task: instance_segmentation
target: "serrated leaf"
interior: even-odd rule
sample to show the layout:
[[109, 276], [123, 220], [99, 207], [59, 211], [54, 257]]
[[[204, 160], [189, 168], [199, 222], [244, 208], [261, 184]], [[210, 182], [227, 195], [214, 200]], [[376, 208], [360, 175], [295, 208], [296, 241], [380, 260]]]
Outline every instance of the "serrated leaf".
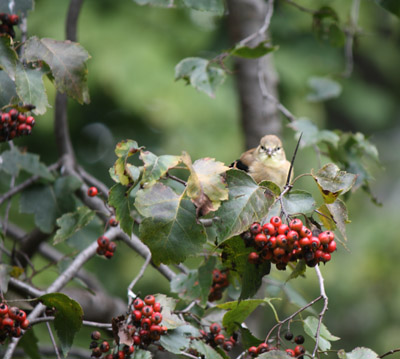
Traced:
[[251, 346], [257, 346], [263, 342], [264, 342], [265, 339], [263, 340], [257, 338], [252, 334], [248, 328], [240, 327], [241, 338], [243, 345], [245, 348], [249, 348]]
[[39, 115], [46, 113], [46, 107], [49, 107], [46, 91], [43, 81], [43, 76], [47, 73], [42, 69], [33, 69], [25, 66], [19, 63], [16, 68], [16, 77], [15, 82], [16, 86], [16, 90], [19, 97], [24, 104], [30, 104], [35, 106], [34, 113]]
[[44, 164], [40, 160], [38, 155], [30, 153], [25, 152], [25, 153], [19, 151], [19, 150], [16, 146], [10, 150], [4, 151], [0, 156], [0, 171], [4, 171], [9, 174], [13, 176], [18, 176], [20, 170], [23, 170], [33, 175], [37, 175], [45, 179], [50, 180], [54, 180], [54, 177]]
[[393, 14], [400, 18], [400, 2], [397, 0], [376, 0], [380, 6], [381, 6]]
[[126, 186], [131, 182], [129, 176], [127, 176], [125, 169], [125, 159], [121, 157], [115, 161], [113, 168], [114, 168], [114, 173], [117, 178], [119, 183], [125, 186]]
[[56, 223], [60, 228], [58, 229], [54, 238], [54, 244], [57, 244], [71, 237], [75, 233], [83, 228], [94, 218], [95, 212], [86, 207], [78, 207], [76, 211], [71, 213], [67, 213], [57, 219]]
[[83, 311], [79, 303], [62, 293], [49, 293], [38, 298], [45, 305], [50, 308], [56, 308], [55, 315], [54, 325], [56, 332], [61, 344], [61, 348], [65, 358], [66, 357], [72, 345], [75, 334], [81, 329], [83, 315]]
[[329, 163], [323, 167], [315, 173], [312, 170], [312, 175], [318, 186], [324, 199], [325, 203], [329, 204], [334, 202], [340, 194], [343, 194], [350, 190], [355, 183], [357, 175], [340, 170], [335, 164]]
[[87, 71], [86, 62], [90, 57], [86, 50], [79, 44], [68, 40], [64, 41], [59, 41], [48, 38], [39, 39], [36, 37], [32, 37], [26, 41], [24, 48], [24, 59], [28, 62], [44, 61], [50, 67], [55, 83], [57, 90], [68, 95], [76, 100], [81, 104], [90, 102], [87, 84]]
[[17, 102], [19, 101], [15, 99], [18, 97], [17, 96], [16, 89], [14, 81], [12, 81], [5, 71], [0, 71], [0, 107], [2, 107], [16, 101]]
[[152, 153], [148, 151], [141, 151], [140, 157], [144, 164], [143, 176], [140, 182], [146, 186], [151, 185], [165, 175], [168, 171], [170, 169], [178, 165], [181, 161], [181, 156], [165, 155], [157, 156]]
[[182, 156], [183, 161], [190, 171], [190, 175], [187, 182], [186, 191], [187, 196], [189, 197], [196, 206], [197, 214], [199, 216], [203, 216], [212, 211], [216, 211], [219, 207], [221, 202], [228, 199], [228, 190], [226, 184], [221, 176], [221, 174], [225, 173], [229, 168], [222, 163], [211, 158], [205, 158], [197, 160], [192, 164], [189, 154], [185, 153]]
[[205, 263], [198, 268], [198, 281], [201, 292], [201, 304], [206, 304], [210, 291], [211, 286], [213, 281], [212, 271], [215, 269], [216, 265], [216, 257], [212, 256], [210, 256], [205, 262]]
[[344, 240], [347, 240], [346, 229], [345, 227], [346, 223], [349, 223], [347, 208], [344, 202], [339, 199], [337, 199], [334, 203], [330, 204], [326, 204], [327, 207], [330, 213], [336, 224], [337, 229], [338, 229], [342, 236]]
[[145, 217], [140, 226], [139, 231], [141, 240], [151, 249], [153, 261], [157, 264], [162, 263], [179, 263], [185, 260], [187, 257], [199, 252], [207, 239], [205, 231], [202, 225], [197, 223], [194, 205], [183, 195], [178, 195], [170, 188], [161, 183], [156, 183], [154, 186], [137, 191], [135, 206], [140, 214]]
[[160, 344], [168, 351], [175, 354], [179, 354], [190, 346], [190, 337], [199, 337], [200, 335], [199, 330], [194, 327], [190, 325], [183, 325], [167, 332], [169, 334], [161, 336], [160, 340]]
[[191, 344], [191, 348], [195, 349], [201, 354], [204, 356], [204, 359], [223, 359], [221, 355], [210, 346], [203, 342], [204, 341], [197, 340], [193, 340]]
[[226, 176], [229, 192], [229, 200], [222, 202], [221, 206], [216, 213], [216, 216], [220, 218], [216, 225], [219, 235], [219, 240], [222, 241], [226, 239], [242, 233], [249, 228], [252, 223], [256, 221], [260, 221], [267, 215], [269, 208], [272, 204], [275, 197], [270, 191], [266, 191], [257, 185], [251, 177], [243, 171], [233, 169], [226, 172]]
[[81, 182], [74, 177], [70, 176], [58, 178], [52, 186], [37, 184], [28, 188], [22, 192], [20, 200], [20, 212], [34, 214], [35, 224], [45, 233], [51, 233], [53, 230], [56, 223], [56, 219], [65, 213], [73, 211], [75, 208], [75, 202], [73, 192], [80, 187]]
[[211, 97], [215, 97], [215, 91], [218, 86], [223, 83], [225, 76], [225, 70], [211, 66], [208, 60], [201, 58], [185, 58], [175, 66], [175, 80], [183, 79], [184, 80], [195, 88], [207, 94]]
[[291, 191], [283, 197], [283, 203], [285, 211], [289, 214], [309, 213], [315, 210], [316, 206], [315, 200], [313, 198], [311, 194], [305, 191], [299, 190]]
[[230, 49], [230, 54], [235, 56], [252, 59], [258, 58], [264, 56], [269, 53], [277, 50], [279, 46], [272, 46], [269, 44], [269, 40], [265, 40], [267, 41], [262, 41], [259, 43], [254, 47], [242, 46], [241, 45], [234, 47], [231, 51]]
[[4, 1], [0, 1], [0, 12], [11, 13], [17, 13], [15, 14], [21, 13], [25, 13], [30, 10], [33, 10], [34, 4], [33, 0], [22, 0], [14, 1], [10, 0], [6, 1], [2, 0]]
[[257, 356], [258, 359], [288, 359], [293, 358], [284, 351], [278, 350], [273, 350], [265, 353], [260, 354], [262, 355]]
[[167, 296], [163, 294], [158, 294], [154, 297], [156, 297], [156, 301], [160, 303], [162, 308], [163, 308], [162, 314], [163, 316], [162, 325], [166, 326], [169, 329], [174, 329], [181, 326], [185, 325], [186, 323], [182, 320], [175, 314], [173, 312], [177, 303], [177, 300], [173, 298]]
[[39, 349], [38, 343], [39, 341], [35, 335], [33, 329], [29, 329], [31, 330], [26, 331], [20, 340], [17, 346], [23, 348], [24, 351], [27, 356], [32, 359], [40, 359], [42, 358], [40, 354]]
[[294, 279], [300, 276], [303, 276], [306, 271], [306, 264], [304, 260], [299, 260], [296, 266], [286, 280], [286, 282], [287, 282], [292, 279]]
[[119, 183], [112, 186], [109, 192], [108, 204], [115, 208], [116, 218], [120, 223], [121, 229], [130, 236], [132, 232], [134, 221], [131, 215], [131, 212], [134, 208], [134, 199], [129, 195], [128, 188]]
[[183, 273], [178, 274], [171, 280], [170, 284], [170, 288], [173, 293], [178, 293], [180, 298], [185, 300], [192, 301], [200, 297], [202, 293], [199, 283], [198, 276], [198, 270], [190, 270], [187, 274]]
[[126, 158], [134, 154], [140, 150], [140, 147], [139, 147], [137, 142], [133, 140], [123, 140], [116, 145], [115, 152], [116, 156], [122, 158]]
[[337, 82], [329, 78], [325, 77], [317, 77], [313, 76], [308, 80], [308, 84], [312, 92], [307, 95], [307, 100], [311, 102], [319, 102], [338, 97], [342, 93], [342, 89], [341, 85]]
[[228, 312], [224, 315], [222, 323], [226, 331], [230, 335], [236, 330], [237, 330], [240, 325], [257, 307], [266, 302], [262, 299], [250, 299], [246, 300], [239, 301], [227, 302], [216, 306], [221, 309], [228, 310]]
[[[321, 323], [319, 335], [318, 345], [321, 351], [325, 351], [331, 349], [331, 341], [336, 341], [340, 339], [340, 338], [331, 334], [323, 323]], [[315, 337], [317, 332], [318, 324], [319, 326], [319, 321], [316, 317], [312, 316], [308, 316], [303, 322], [303, 326], [305, 333], [311, 337], [315, 341]]]
[[16, 66], [18, 61], [16, 52], [14, 50], [11, 45], [11, 41], [10, 37], [6, 36], [0, 36], [0, 69], [4, 70], [12, 80], [15, 80], [15, 74]]
[[376, 359], [380, 358], [380, 356], [372, 350], [368, 348], [364, 347], [357, 347], [347, 354], [343, 349], [338, 351], [338, 358], [341, 359]]

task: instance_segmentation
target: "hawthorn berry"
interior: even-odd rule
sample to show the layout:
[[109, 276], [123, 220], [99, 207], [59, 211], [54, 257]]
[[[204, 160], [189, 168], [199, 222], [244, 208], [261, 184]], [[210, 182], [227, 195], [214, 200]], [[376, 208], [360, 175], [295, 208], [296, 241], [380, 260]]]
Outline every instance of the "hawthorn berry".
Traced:
[[217, 334], [214, 338], [214, 342], [218, 345], [219, 345], [223, 344], [225, 340], [225, 336], [222, 334]]
[[288, 233], [290, 229], [288, 225], [282, 223], [278, 228], [278, 234], [288, 235], [286, 234]]
[[95, 197], [98, 193], [98, 189], [95, 187], [93, 186], [89, 188], [87, 192], [88, 196], [91, 197]]
[[224, 350], [228, 351], [232, 350], [232, 349], [234, 345], [234, 343], [230, 340], [228, 340], [224, 342], [223, 347]]
[[118, 226], [119, 222], [113, 217], [109, 219], [109, 225], [112, 227], [114, 227]]
[[252, 357], [256, 357], [258, 355], [257, 351], [257, 347], [253, 346], [252, 346], [248, 348], [248, 352]]
[[154, 312], [161, 312], [162, 310], [161, 304], [160, 302], [156, 302], [153, 304], [153, 308]]
[[101, 337], [101, 333], [98, 331], [93, 331], [91, 334], [91, 338], [94, 340], [99, 340]]
[[303, 355], [305, 353], [305, 349], [304, 346], [300, 345], [297, 345], [294, 349], [295, 356], [297, 357]]
[[0, 306], [0, 316], [3, 316], [8, 313], [8, 307], [5, 303], [1, 303]]
[[100, 238], [99, 236], [97, 240], [98, 246], [99, 246], [103, 248], [107, 247], [109, 243], [109, 239], [105, 236], [100, 236]]
[[100, 345], [99, 347], [102, 353], [105, 353], [109, 351], [110, 347], [109, 343], [107, 341], [103, 341]]
[[304, 336], [303, 335], [299, 335], [295, 337], [294, 342], [297, 344], [303, 344], [305, 340]]
[[254, 264], [258, 263], [259, 257], [258, 253], [254, 252], [251, 252], [248, 256], [248, 260], [249, 262]]
[[336, 247], [336, 243], [333, 239], [328, 245], [327, 247], [327, 251], [330, 253], [333, 253], [336, 249], [337, 245]]
[[154, 311], [152, 306], [147, 305], [142, 308], [142, 314], [147, 317], [151, 317], [151, 315], [152, 315]]
[[271, 216], [270, 223], [272, 223], [275, 227], [279, 227], [282, 223], [282, 221], [280, 217], [278, 216], [273, 216], [272, 218]]
[[250, 227], [250, 232], [254, 235], [255, 235], [261, 232], [261, 228], [262, 230], [260, 223], [256, 222], [254, 222]]
[[274, 225], [273, 224], [269, 222], [270, 223], [265, 223], [262, 228], [264, 233], [267, 235], [274, 235], [276, 233], [276, 229]]
[[293, 339], [293, 333], [289, 331], [288, 330], [285, 334], [285, 339], [289, 341]]
[[269, 347], [267, 343], [261, 343], [257, 348], [257, 353], [258, 355], [263, 353], [269, 351]]
[[212, 323], [210, 326], [210, 332], [214, 334], [218, 334], [221, 330], [221, 326], [217, 323]]
[[292, 357], [295, 357], [295, 353], [293, 349], [287, 349], [285, 350], [288, 355]]
[[291, 220], [289, 224], [290, 229], [295, 231], [300, 232], [303, 226], [303, 224], [301, 220], [296, 218], [292, 220]]
[[152, 295], [147, 295], [144, 299], [145, 304], [150, 306], [151, 304], [151, 306], [154, 305], [155, 301], [155, 297]]
[[261, 247], [259, 248], [264, 247], [267, 241], [267, 238], [265, 234], [264, 233], [260, 233], [256, 235], [254, 239], [256, 246]]
[[158, 312], [153, 312], [152, 316], [151, 317], [151, 321], [156, 324], [159, 324], [162, 320], [162, 314]]
[[25, 319], [20, 325], [20, 327], [24, 330], [28, 329], [30, 327], [30, 323], [28, 319]]
[[138, 298], [136, 298], [133, 303], [134, 308], [138, 310], [141, 310], [143, 308], [145, 304], [142, 299]]

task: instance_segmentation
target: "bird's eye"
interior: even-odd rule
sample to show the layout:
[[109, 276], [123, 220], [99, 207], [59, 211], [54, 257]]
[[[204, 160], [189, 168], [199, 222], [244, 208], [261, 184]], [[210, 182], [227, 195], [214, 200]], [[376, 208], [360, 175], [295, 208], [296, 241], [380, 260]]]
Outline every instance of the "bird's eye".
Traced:
[[262, 148], [260, 149], [265, 150], [265, 147], [263, 146], [260, 147]]
[[281, 148], [282, 147], [277, 147], [276, 149], [278, 152]]

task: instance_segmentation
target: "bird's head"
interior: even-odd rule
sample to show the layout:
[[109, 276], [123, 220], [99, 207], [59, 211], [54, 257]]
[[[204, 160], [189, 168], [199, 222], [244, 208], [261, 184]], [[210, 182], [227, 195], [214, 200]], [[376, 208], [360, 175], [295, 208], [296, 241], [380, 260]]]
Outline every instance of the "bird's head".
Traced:
[[264, 161], [269, 160], [278, 161], [282, 161], [286, 160], [285, 153], [281, 141], [277, 136], [273, 135], [267, 135], [261, 138], [260, 143], [257, 149], [258, 156]]

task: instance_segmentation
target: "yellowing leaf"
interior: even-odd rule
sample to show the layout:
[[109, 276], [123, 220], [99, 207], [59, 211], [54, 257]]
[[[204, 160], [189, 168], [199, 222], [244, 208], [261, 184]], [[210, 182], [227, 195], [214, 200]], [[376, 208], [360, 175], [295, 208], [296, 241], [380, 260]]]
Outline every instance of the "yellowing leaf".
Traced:
[[221, 174], [226, 172], [229, 168], [222, 163], [211, 158], [205, 158], [197, 160], [192, 164], [188, 154], [184, 153], [182, 157], [183, 161], [189, 169], [191, 174], [188, 179], [186, 190], [188, 196], [196, 206], [198, 216], [206, 215], [208, 212], [215, 211], [220, 207], [220, 202], [228, 199], [228, 191], [227, 186], [222, 177]]

